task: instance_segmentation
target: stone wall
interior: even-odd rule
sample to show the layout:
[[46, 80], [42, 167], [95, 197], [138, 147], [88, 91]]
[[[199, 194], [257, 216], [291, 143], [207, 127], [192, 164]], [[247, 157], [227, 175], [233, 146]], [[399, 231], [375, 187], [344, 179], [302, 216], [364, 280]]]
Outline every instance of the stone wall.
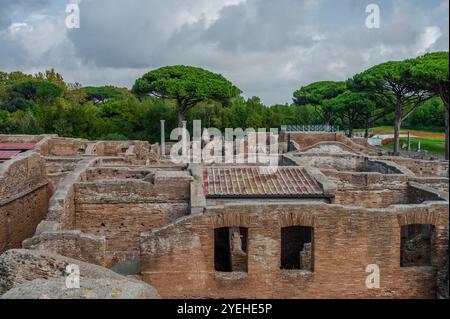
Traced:
[[141, 168], [119, 167], [97, 167], [93, 168], [89, 168], [86, 172], [86, 180], [90, 182], [98, 180], [113, 179], [139, 179], [150, 178], [155, 175], [156, 169], [146, 168]]
[[363, 171], [366, 172], [377, 172], [383, 174], [399, 174], [414, 175], [410, 171], [403, 168], [403, 167], [399, 166], [392, 162], [387, 161], [375, 160], [370, 159], [366, 158], [364, 161], [363, 167]]
[[73, 172], [76, 168], [77, 164], [83, 159], [80, 157], [45, 157], [45, 163], [46, 173], [48, 178], [52, 183], [55, 188], [57, 188], [60, 182], [66, 178], [70, 172]]
[[357, 155], [348, 153], [336, 154], [320, 154], [320, 155], [313, 153], [295, 153], [293, 154], [284, 154], [283, 157], [290, 160], [299, 166], [310, 166], [315, 167], [321, 169], [335, 169], [341, 171], [358, 171], [362, 170], [364, 161], [364, 157], [361, 155]]
[[48, 206], [48, 202], [52, 192], [52, 188], [47, 179], [45, 173], [44, 161], [40, 155], [32, 152], [26, 152], [6, 162], [0, 166], [0, 253], [6, 250], [16, 248], [20, 248], [23, 240], [33, 235], [38, 224], [45, 218]]
[[[208, 209], [205, 215], [188, 217], [160, 230], [143, 234], [141, 238], [141, 269], [144, 280], [155, 286], [163, 297], [182, 298], [196, 297], [229, 298], [436, 298], [436, 273], [442, 266], [448, 246], [448, 203], [409, 206], [387, 209], [361, 209], [325, 204], [297, 203], [293, 205], [233, 205]], [[221, 227], [248, 227], [248, 273], [231, 273], [214, 272], [214, 229]], [[314, 226], [314, 272], [299, 270], [280, 270], [281, 228], [290, 226]], [[435, 225], [436, 234], [432, 254], [432, 267], [400, 268], [400, 232], [402, 224], [423, 223]], [[365, 284], [367, 276], [366, 267], [372, 264], [378, 265], [381, 273], [380, 289], [368, 289]]]
[[75, 211], [75, 198], [74, 185], [76, 182], [85, 180], [85, 172], [88, 167], [95, 165], [97, 159], [86, 158], [82, 160], [76, 165], [75, 169], [71, 172], [63, 179], [50, 199], [46, 217], [37, 227], [33, 237], [29, 238], [22, 243], [23, 247], [27, 249], [38, 249], [46, 250], [69, 257], [99, 264], [104, 265], [104, 255], [100, 252], [105, 250], [105, 242], [104, 238], [98, 237], [92, 237], [86, 238], [85, 234], [75, 231]]
[[432, 188], [441, 191], [449, 193], [449, 179], [447, 178], [431, 177], [410, 177], [409, 180], [413, 182], [417, 182], [418, 183]]
[[419, 204], [425, 201], [437, 201], [449, 199], [447, 193], [431, 188], [440, 185], [431, 183], [430, 187], [425, 183], [419, 183], [423, 178], [411, 178], [411, 176], [399, 174], [384, 174], [372, 172], [342, 172], [334, 170], [322, 170], [323, 174], [333, 181], [337, 187], [337, 191], [333, 203], [337, 204], [357, 206], [371, 208], [381, 208], [399, 204]]
[[337, 204], [348, 205], [359, 207], [374, 208], [384, 208], [388, 207], [392, 205], [405, 204], [409, 203], [409, 199], [407, 187], [403, 189], [396, 189], [374, 190], [364, 190], [360, 191], [356, 190], [345, 190], [337, 192], [333, 203]]
[[[123, 179], [117, 178], [113, 180], [104, 179], [93, 182], [75, 183], [75, 228], [87, 233], [106, 238], [106, 251], [107, 265], [110, 266], [139, 259], [139, 237], [141, 232], [162, 227], [189, 213], [190, 183], [192, 179], [188, 172], [174, 171], [157, 171], [152, 178], [153, 182], [134, 179]], [[111, 171], [100, 170], [106, 174]]]
[[449, 161], [430, 161], [413, 159], [401, 157], [384, 157], [379, 159], [385, 159], [396, 163], [408, 169], [413, 172], [416, 176], [425, 177], [448, 177], [449, 167]]
[[353, 151], [356, 152], [361, 152], [366, 154], [375, 156], [379, 154], [377, 150], [370, 146], [363, 144], [354, 142], [354, 141], [348, 138], [341, 132], [336, 133], [316, 132], [290, 132], [286, 133], [282, 133], [280, 137], [280, 141], [285, 142], [294, 142], [302, 150], [309, 147], [321, 142], [339, 142], [345, 145]]
[[448, 192], [444, 192], [413, 182], [409, 183], [408, 191], [409, 203], [422, 203], [428, 201], [449, 201], [449, 196]]
[[103, 266], [106, 266], [106, 241], [105, 237], [82, 233], [81, 231], [75, 230], [61, 230], [57, 231], [51, 231], [43, 232], [33, 237], [28, 239], [23, 242], [23, 248], [44, 251], [56, 254], [59, 254], [79, 260]]
[[79, 154], [86, 147], [87, 141], [85, 140], [78, 139], [56, 138], [52, 138], [47, 141], [41, 145], [40, 149], [42, 156], [75, 156]]
[[47, 135], [4, 135], [0, 134], [0, 143], [27, 143], [36, 144], [43, 140]]

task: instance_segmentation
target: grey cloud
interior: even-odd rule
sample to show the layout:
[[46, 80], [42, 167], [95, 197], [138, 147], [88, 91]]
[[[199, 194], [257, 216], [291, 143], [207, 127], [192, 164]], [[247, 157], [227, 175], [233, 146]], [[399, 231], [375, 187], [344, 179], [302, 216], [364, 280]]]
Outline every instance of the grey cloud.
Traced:
[[[7, 64], [32, 69], [54, 66], [70, 81], [79, 81], [86, 85], [110, 84], [130, 87], [136, 78], [148, 70], [164, 65], [185, 64], [203, 67], [221, 73], [239, 86], [246, 96], [259, 95], [266, 104], [290, 102], [293, 91], [302, 85], [321, 80], [344, 80], [372, 65], [388, 60], [397, 60], [415, 56], [422, 48], [429, 51], [448, 50], [448, 0], [437, 1], [432, 5], [419, 1], [379, 0], [382, 11], [382, 26], [380, 30], [368, 29], [364, 26], [366, 4], [373, 1], [343, 0], [338, 3], [333, 0], [170, 0], [160, 1], [128, 0], [82, 0], [81, 5], [81, 30], [60, 30], [58, 26], [63, 19], [40, 21], [42, 30], [46, 22], [49, 35], [36, 43], [41, 44], [37, 54], [31, 47], [29, 41], [36, 41], [37, 33], [18, 35], [13, 39], [0, 35], [0, 40], [7, 48], [0, 50], [0, 68]], [[436, 38], [436, 27], [440, 29], [440, 38]], [[15, 54], [15, 58], [8, 57]]]
[[38, 9], [44, 8], [48, 3], [48, 0], [1, 0], [0, 7], [0, 31], [10, 26], [12, 22], [11, 16], [15, 13], [19, 11], [24, 14], [35, 11]]

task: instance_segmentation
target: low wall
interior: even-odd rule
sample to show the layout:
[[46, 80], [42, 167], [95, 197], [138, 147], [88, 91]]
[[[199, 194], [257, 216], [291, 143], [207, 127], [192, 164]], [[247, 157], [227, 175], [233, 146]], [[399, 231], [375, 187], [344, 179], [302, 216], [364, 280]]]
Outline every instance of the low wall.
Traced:
[[290, 132], [286, 133], [282, 133], [280, 139], [281, 141], [286, 142], [295, 142], [301, 150], [312, 146], [318, 143], [323, 142], [339, 142], [345, 145], [355, 152], [361, 152], [366, 154], [375, 156], [379, 154], [377, 150], [370, 146], [355, 142], [347, 137], [341, 132], [336, 133], [318, 132]]
[[43, 232], [33, 237], [28, 239], [23, 242], [23, 248], [36, 250], [40, 250], [60, 255], [63, 255], [75, 259], [103, 266], [106, 266], [106, 241], [104, 237], [90, 234], [86, 234], [79, 231], [62, 230], [60, 231], [53, 231]]
[[57, 138], [51, 138], [41, 145], [40, 151], [43, 156], [76, 156], [80, 154], [85, 148], [88, 142], [87, 140], [66, 138], [55, 137]]
[[37, 144], [49, 135], [4, 135], [0, 134], [0, 143], [26, 143]]
[[359, 171], [363, 169], [364, 157], [361, 155], [357, 155], [348, 153], [334, 154], [328, 154], [320, 153], [322, 154], [308, 153], [292, 153], [290, 154], [285, 154], [283, 155], [285, 163], [290, 162], [294, 163], [299, 166], [308, 166], [315, 167], [321, 169], [335, 169], [341, 171]]
[[449, 201], [449, 196], [448, 192], [443, 192], [414, 182], [410, 182], [408, 189], [408, 195], [411, 203], [420, 203], [428, 201]]
[[[265, 205], [261, 203], [210, 208], [202, 215], [187, 217], [174, 224], [141, 236], [141, 271], [144, 280], [154, 286], [164, 298], [436, 298], [436, 271], [443, 267], [444, 259], [448, 249], [448, 204], [407, 205], [388, 209], [364, 209], [322, 204], [298, 203], [291, 205], [270, 204]], [[214, 271], [214, 229], [222, 227], [248, 227], [248, 273], [223, 273]], [[281, 228], [291, 226], [314, 227], [313, 252], [314, 272], [299, 270], [280, 270], [281, 246]], [[435, 225], [435, 238], [432, 249], [432, 267], [400, 267], [400, 247], [401, 225], [423, 223]], [[366, 266], [377, 264], [381, 273], [379, 289], [368, 289], [365, 283], [367, 278]]]
[[394, 162], [408, 169], [413, 172], [416, 176], [423, 177], [448, 177], [449, 167], [449, 161], [430, 161], [413, 159], [393, 156], [394, 157], [383, 157], [379, 159], [383, 159]]

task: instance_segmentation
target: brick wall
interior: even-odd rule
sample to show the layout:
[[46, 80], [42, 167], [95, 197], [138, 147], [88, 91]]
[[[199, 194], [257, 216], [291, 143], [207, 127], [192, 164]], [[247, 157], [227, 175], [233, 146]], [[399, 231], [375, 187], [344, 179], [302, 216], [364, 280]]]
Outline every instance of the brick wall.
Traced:
[[24, 195], [6, 204], [2, 205], [0, 203], [0, 253], [10, 249], [20, 248], [23, 240], [34, 235], [37, 225], [45, 218], [48, 207], [48, 200], [51, 195], [51, 191], [47, 184]]
[[403, 188], [405, 189], [401, 189], [389, 190], [391, 189], [381, 190], [362, 191], [350, 190], [338, 191], [335, 196], [333, 203], [337, 204], [346, 205], [350, 205], [363, 207], [370, 208], [382, 208], [387, 207], [391, 205], [402, 204], [407, 204], [409, 200], [407, 188]]
[[52, 193], [52, 189], [45, 175], [44, 161], [38, 154], [31, 152], [26, 152], [2, 164], [0, 171], [0, 253], [6, 250], [16, 248], [21, 248], [21, 244], [23, 240], [33, 235], [37, 226], [45, 217], [47, 212], [49, 199]]
[[366, 172], [342, 172], [334, 170], [323, 170], [322, 172], [337, 185], [337, 191], [333, 203], [338, 204], [364, 207], [369, 208], [380, 208], [387, 207], [394, 204], [405, 204], [409, 203], [408, 183], [408, 177], [404, 175], [387, 175], [378, 173]]
[[[144, 280], [153, 285], [163, 297], [268, 298], [436, 298], [436, 271], [441, 265], [448, 246], [448, 204], [406, 206], [399, 209], [364, 210], [334, 205], [300, 203], [295, 205], [247, 205], [243, 206], [235, 205], [222, 208], [209, 209], [206, 215], [192, 217], [156, 232], [143, 234], [141, 238], [141, 269]], [[214, 230], [218, 227], [248, 227], [248, 273], [218, 273], [214, 271]], [[436, 240], [433, 247], [433, 267], [400, 268], [400, 226], [405, 223], [430, 223], [436, 226]], [[280, 254], [281, 228], [295, 225], [314, 227], [314, 273], [299, 270], [285, 271], [280, 269]], [[369, 290], [364, 283], [368, 275], [365, 271], [368, 264], [379, 264], [381, 275], [380, 289]]]
[[52, 138], [47, 141], [41, 145], [40, 149], [43, 156], [77, 156], [81, 149], [83, 149], [86, 145], [88, 141], [76, 139]]
[[156, 170], [154, 169], [135, 169], [124, 167], [100, 167], [96, 168], [89, 168], [86, 172], [86, 178], [88, 181], [92, 181], [104, 179], [144, 179], [148, 175], [154, 175]]
[[412, 171], [415, 175], [423, 177], [433, 177], [431, 176], [440, 177], [448, 177], [449, 165], [449, 161], [431, 161], [421, 160], [399, 157], [387, 157], [379, 159], [385, 159], [396, 163], [403, 166]]
[[38, 143], [45, 138], [45, 135], [4, 135], [0, 134], [0, 143], [34, 143], [32, 144]]
[[123, 262], [139, 259], [139, 237], [141, 232], [162, 227], [189, 213], [190, 177], [186, 172], [171, 172], [175, 174], [161, 181], [159, 173], [155, 177], [155, 184], [138, 180], [131, 180], [119, 179], [75, 184], [75, 228], [87, 233], [106, 237], [106, 255], [108, 267]]

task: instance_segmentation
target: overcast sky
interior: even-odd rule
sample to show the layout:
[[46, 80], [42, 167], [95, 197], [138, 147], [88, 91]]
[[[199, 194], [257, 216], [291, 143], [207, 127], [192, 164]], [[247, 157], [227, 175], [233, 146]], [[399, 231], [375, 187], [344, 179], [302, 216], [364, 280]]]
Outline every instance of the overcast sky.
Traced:
[[[204, 0], [0, 0], [0, 71], [20, 71], [31, 73], [55, 67], [68, 82], [79, 82], [85, 86], [107, 84], [130, 87], [136, 79], [149, 70], [162, 66], [180, 64], [199, 66], [222, 74], [239, 87], [246, 97], [259, 96], [267, 104], [292, 102], [292, 93], [302, 85], [321, 80], [344, 80], [372, 65], [389, 60], [398, 60], [449, 48], [449, 0]], [[68, 29], [65, 25], [66, 16], [65, 7], [70, 2], [79, 2], [81, 23], [80, 29]], [[379, 29], [366, 29], [366, 6], [372, 2], [380, 6], [381, 24]]]

